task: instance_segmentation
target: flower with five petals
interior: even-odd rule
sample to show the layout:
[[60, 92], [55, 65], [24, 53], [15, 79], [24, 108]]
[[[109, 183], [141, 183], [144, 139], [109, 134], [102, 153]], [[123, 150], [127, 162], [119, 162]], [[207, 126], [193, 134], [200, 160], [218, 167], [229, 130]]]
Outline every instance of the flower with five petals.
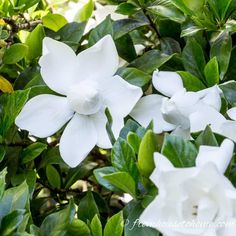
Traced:
[[140, 88], [130, 84], [117, 75], [114, 75], [118, 68], [119, 58], [112, 36], [108, 35], [98, 41], [96, 44], [76, 55], [72, 49], [65, 44], [46, 37], [43, 41], [43, 54], [39, 61], [42, 77], [47, 86], [59, 95], [44, 94], [34, 97], [27, 102], [18, 116], [15, 121], [16, 125], [20, 128], [28, 131], [33, 135], [40, 138], [48, 137], [52, 135], [60, 129], [68, 122], [62, 135], [60, 141], [59, 148], [62, 158], [69, 166], [74, 167], [78, 165], [88, 154], [95, 145], [104, 148], [112, 148], [106, 129], [106, 124], [107, 120], [104, 111], [107, 106], [113, 118], [112, 130], [116, 138], [119, 134], [119, 132], [123, 126], [123, 118], [128, 115], [142, 95], [142, 91]]

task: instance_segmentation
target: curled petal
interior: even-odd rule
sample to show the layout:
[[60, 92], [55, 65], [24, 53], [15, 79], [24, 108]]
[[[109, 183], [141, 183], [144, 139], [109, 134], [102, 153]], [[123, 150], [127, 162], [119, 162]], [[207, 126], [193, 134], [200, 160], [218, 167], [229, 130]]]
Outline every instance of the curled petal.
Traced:
[[124, 117], [128, 115], [134, 107], [142, 95], [142, 90], [138, 87], [131, 84], [126, 81], [119, 76], [113, 76], [115, 77], [108, 78], [103, 80], [100, 84], [102, 90], [103, 90], [102, 94], [103, 94], [105, 106], [107, 106], [111, 112], [112, 116], [117, 116]]
[[111, 36], [112, 35], [107, 35], [101, 39], [95, 44], [91, 47], [83, 51], [77, 55], [78, 75], [81, 79], [102, 79], [111, 77], [114, 75], [118, 68], [119, 63], [119, 59], [115, 44]]
[[168, 131], [173, 130], [176, 126], [166, 122], [163, 118], [161, 110], [162, 103], [164, 97], [160, 95], [149, 95], [140, 99], [140, 100], [134, 108], [130, 114], [130, 116], [140, 123], [142, 126], [147, 127], [152, 120], [153, 120], [154, 130], [155, 133], [161, 133], [164, 131]]
[[196, 159], [196, 166], [200, 167], [210, 162], [215, 164], [220, 172], [223, 173], [224, 173], [227, 168], [229, 163], [231, 159], [233, 154], [234, 146], [233, 142], [231, 140], [225, 139], [222, 143], [220, 147], [206, 146], [200, 146], [198, 155]]
[[78, 80], [76, 72], [76, 55], [70, 47], [63, 43], [57, 41], [47, 37], [43, 41], [43, 54], [39, 61], [41, 68], [41, 73], [42, 77], [45, 82], [52, 90], [64, 95], [67, 94], [68, 89], [75, 84]]
[[59, 147], [61, 156], [64, 161], [71, 167], [75, 167], [79, 164], [84, 160], [95, 145], [96, 145], [97, 141], [97, 133], [93, 123], [91, 119], [87, 116], [86, 116], [75, 114], [71, 121], [69, 122], [62, 135], [60, 140], [60, 144]]
[[152, 81], [155, 88], [161, 93], [169, 97], [173, 96], [175, 93], [184, 88], [182, 80], [180, 76], [176, 72], [162, 71], [158, 71], [158, 70], [154, 72], [153, 75]]
[[38, 95], [27, 102], [20, 113], [17, 117], [15, 121], [16, 125], [20, 128], [28, 131], [33, 135], [40, 138], [44, 138], [50, 136], [59, 130], [72, 116], [74, 112], [70, 108], [68, 104], [67, 99], [63, 97], [52, 95]]
[[220, 130], [221, 125], [226, 121], [225, 117], [223, 115], [213, 108], [209, 106], [201, 105], [198, 110], [190, 115], [189, 117], [190, 119], [190, 131], [192, 132], [196, 132], [201, 131], [205, 129], [207, 125], [210, 125], [212, 130], [215, 132], [219, 132]]

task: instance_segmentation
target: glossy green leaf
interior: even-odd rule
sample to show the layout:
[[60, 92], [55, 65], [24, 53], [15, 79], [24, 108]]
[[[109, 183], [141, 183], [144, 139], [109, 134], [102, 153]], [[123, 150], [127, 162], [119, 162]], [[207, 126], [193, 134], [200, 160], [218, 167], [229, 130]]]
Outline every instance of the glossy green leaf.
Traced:
[[102, 236], [102, 225], [100, 220], [98, 216], [99, 215], [95, 215], [92, 220], [90, 225], [91, 233], [92, 231], [92, 236]]
[[204, 72], [206, 80], [207, 83], [209, 87], [213, 86], [219, 83], [220, 78], [219, 75], [219, 70], [218, 63], [216, 57], [213, 57], [207, 64], [205, 67]]
[[76, 14], [74, 18], [74, 21], [78, 22], [82, 22], [88, 20], [92, 14], [93, 13], [94, 5], [93, 0], [88, 0], [88, 2], [80, 9], [79, 10]]
[[42, 18], [43, 25], [47, 28], [48, 28], [56, 32], [68, 23], [65, 17], [59, 14], [54, 14], [50, 13], [48, 14]]
[[223, 80], [226, 73], [228, 69], [231, 54], [232, 46], [232, 40], [230, 34], [226, 32], [227, 33], [222, 33], [211, 46], [210, 57], [212, 58], [216, 57], [219, 64], [220, 75], [220, 79]]
[[138, 156], [138, 165], [139, 169], [144, 176], [149, 177], [153, 170], [155, 166], [154, 161], [154, 152], [156, 152], [158, 148], [157, 142], [157, 138], [153, 131], [149, 130], [150, 131], [147, 131], [142, 140], [140, 144], [140, 146]]
[[28, 47], [28, 51], [27, 56], [26, 54], [28, 60], [31, 60], [40, 56], [41, 56], [42, 52], [42, 41], [45, 36], [44, 27], [41, 25], [37, 25], [35, 29], [31, 32], [27, 38], [25, 43]]
[[26, 55], [28, 51], [28, 46], [24, 44], [20, 43], [17, 43], [10, 46], [10, 48], [6, 50], [4, 55], [3, 58], [3, 63], [6, 64], [14, 64], [18, 62], [23, 59]]
[[61, 186], [61, 179], [60, 175], [57, 170], [56, 168], [51, 165], [47, 165], [46, 170], [46, 172], [47, 178], [51, 186], [55, 188], [60, 188]]
[[47, 145], [43, 143], [37, 142], [35, 143], [34, 143], [29, 146], [22, 151], [21, 155], [22, 163], [26, 163], [33, 160], [41, 154], [47, 147]]
[[105, 176], [103, 177], [107, 180], [112, 184], [118, 188], [122, 190], [127, 193], [128, 193], [135, 198], [136, 198], [136, 184], [134, 180], [131, 176], [131, 175], [126, 172], [115, 172], [117, 173], [113, 173]]
[[110, 218], [105, 226], [104, 231], [104, 236], [112, 236], [110, 235], [117, 236], [122, 236], [123, 230], [124, 221], [123, 219], [123, 215], [122, 211], [118, 213]]
[[88, 191], [86, 195], [81, 200], [79, 203], [77, 212], [78, 216], [78, 218], [85, 222], [88, 220], [91, 222], [93, 218], [96, 214], [99, 215], [99, 211], [97, 206], [92, 192]]
[[187, 90], [188, 91], [198, 91], [206, 88], [206, 87], [201, 80], [196, 77], [190, 73], [185, 71], [178, 71], [178, 73], [181, 77], [183, 81], [184, 86]]
[[197, 150], [195, 146], [190, 141], [186, 140], [181, 137], [167, 134], [166, 133], [162, 148], [161, 153], [169, 159], [175, 167], [188, 167], [195, 166], [195, 159], [197, 155]]
[[190, 72], [192, 74], [198, 78], [199, 78], [202, 80], [204, 80], [204, 69], [206, 64], [204, 55], [202, 47], [198, 43], [194, 38], [189, 38], [185, 47], [183, 50], [182, 56], [182, 60], [186, 71]]

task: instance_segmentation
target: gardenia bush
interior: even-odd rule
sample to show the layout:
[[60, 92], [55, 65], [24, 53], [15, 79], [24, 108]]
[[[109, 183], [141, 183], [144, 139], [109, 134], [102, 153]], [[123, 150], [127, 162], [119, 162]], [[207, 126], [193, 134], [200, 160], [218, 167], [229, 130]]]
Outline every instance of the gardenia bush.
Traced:
[[23, 0], [1, 0], [0, 5], [0, 213], [0, 236], [191, 236], [236, 236], [236, 167], [234, 154], [236, 138], [236, 30], [236, 0], [151, 0], [113, 1]]

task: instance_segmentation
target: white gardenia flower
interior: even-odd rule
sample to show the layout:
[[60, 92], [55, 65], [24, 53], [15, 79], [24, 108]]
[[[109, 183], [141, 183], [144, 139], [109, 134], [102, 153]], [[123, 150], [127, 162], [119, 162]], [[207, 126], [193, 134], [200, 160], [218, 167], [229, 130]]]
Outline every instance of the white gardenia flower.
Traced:
[[31, 99], [27, 102], [18, 116], [15, 122], [18, 127], [22, 129], [27, 130], [33, 135], [40, 138], [48, 137], [52, 135], [60, 129], [69, 121], [62, 135], [59, 146], [61, 155], [63, 159], [69, 166], [74, 167], [78, 165], [88, 154], [95, 145], [97, 145], [102, 148], [110, 148], [112, 147], [106, 131], [106, 125], [107, 119], [104, 112], [105, 108], [108, 107], [113, 118], [113, 124], [112, 129], [116, 138], [123, 126], [123, 118], [128, 115], [142, 95], [142, 90], [138, 87], [132, 85], [127, 82], [117, 75], [114, 75], [118, 68], [118, 54], [113, 40], [111, 36], [107, 35], [91, 47], [83, 51], [76, 56], [73, 50], [65, 44], [46, 37], [43, 41], [43, 55], [40, 59], [39, 63], [41, 67], [41, 74], [44, 81], [48, 87], [61, 95], [48, 95], [50, 94], [39, 95]]
[[208, 113], [220, 114], [219, 115], [222, 120], [222, 116], [219, 112], [221, 105], [220, 89], [216, 86], [196, 92], [187, 92], [183, 85], [181, 77], [175, 72], [160, 71], [156, 70], [153, 74], [152, 82], [157, 91], [166, 96], [155, 94], [142, 97], [130, 114], [133, 118], [139, 122], [143, 126], [147, 126], [153, 119], [154, 127], [154, 132], [161, 133], [164, 131], [173, 131], [172, 133], [186, 138], [190, 138], [190, 131], [196, 131], [198, 125], [199, 127], [199, 121], [193, 118], [196, 112], [202, 115], [204, 123], [200, 126], [201, 130], [204, 130], [205, 126], [210, 124], [211, 126], [218, 125], [218, 116], [208, 116]]
[[152, 202], [148, 206], [140, 216], [140, 222], [157, 229], [165, 236], [189, 236], [193, 235], [202, 236], [234, 236], [236, 231], [236, 190], [229, 180], [223, 175], [230, 161], [233, 154], [234, 145], [232, 141], [225, 139], [220, 147], [204, 146], [200, 146], [199, 153], [196, 160], [196, 166], [189, 168], [175, 168], [167, 158], [159, 153], [154, 154], [155, 163], [156, 167], [153, 172], [150, 178], [158, 188], [158, 194]]

